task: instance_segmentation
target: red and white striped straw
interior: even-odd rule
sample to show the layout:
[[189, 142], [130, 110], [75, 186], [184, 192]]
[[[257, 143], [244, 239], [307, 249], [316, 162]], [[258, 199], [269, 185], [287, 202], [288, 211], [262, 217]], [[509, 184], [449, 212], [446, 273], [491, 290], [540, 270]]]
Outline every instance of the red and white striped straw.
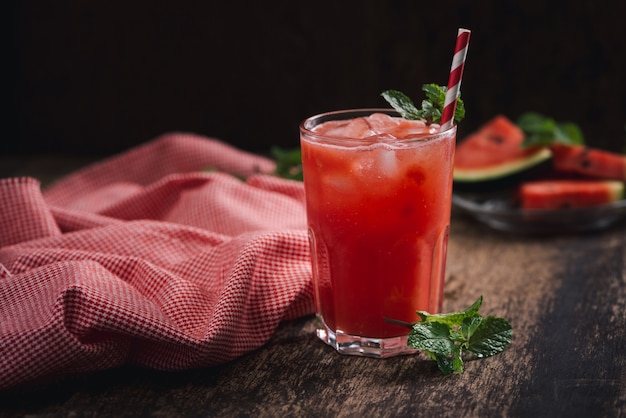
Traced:
[[460, 94], [460, 87], [468, 49], [471, 30], [460, 28], [458, 31], [453, 59], [450, 72], [445, 100], [441, 120], [441, 131], [451, 128], [453, 124], [457, 101]]

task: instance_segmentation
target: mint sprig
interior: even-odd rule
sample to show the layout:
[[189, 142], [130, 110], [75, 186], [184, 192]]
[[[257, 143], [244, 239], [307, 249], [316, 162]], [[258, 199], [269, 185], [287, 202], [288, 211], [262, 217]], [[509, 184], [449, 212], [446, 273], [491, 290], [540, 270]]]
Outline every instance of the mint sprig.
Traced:
[[516, 122], [517, 126], [524, 132], [525, 138], [522, 144], [523, 149], [536, 146], [549, 146], [557, 143], [569, 145], [581, 145], [585, 143], [581, 129], [575, 123], [569, 122], [557, 122], [553, 119], [534, 112], [526, 112], [520, 116]]
[[512, 327], [506, 319], [492, 316], [482, 317], [478, 312], [483, 300], [482, 295], [474, 304], [462, 311], [442, 314], [433, 314], [423, 311], [417, 311], [420, 321], [411, 325], [411, 331], [408, 338], [408, 346], [422, 351], [430, 358], [436, 361], [440, 370], [446, 375], [463, 372], [463, 357], [486, 358], [502, 352], [510, 344], [512, 336]]
[[291, 149], [285, 149], [277, 146], [273, 146], [270, 151], [274, 160], [275, 160], [276, 166], [274, 171], [274, 175], [284, 178], [294, 180], [302, 181], [303, 179], [301, 150], [299, 147]]
[[[386, 90], [381, 95], [403, 118], [411, 120], [424, 120], [428, 123], [440, 123], [442, 113], [445, 103], [445, 99], [447, 91], [447, 87], [431, 83], [423, 85], [422, 89], [427, 97], [421, 102], [421, 108], [418, 109], [410, 98], [402, 92], [395, 90]], [[465, 116], [465, 108], [460, 96], [457, 101], [454, 119], [458, 124]]]

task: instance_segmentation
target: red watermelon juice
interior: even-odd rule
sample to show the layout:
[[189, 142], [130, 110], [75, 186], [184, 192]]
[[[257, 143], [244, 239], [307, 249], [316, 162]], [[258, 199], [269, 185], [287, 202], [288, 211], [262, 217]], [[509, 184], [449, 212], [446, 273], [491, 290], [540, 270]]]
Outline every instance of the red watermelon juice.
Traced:
[[372, 109], [332, 112], [308, 118], [300, 127], [302, 156], [309, 234], [311, 244], [316, 310], [319, 321], [317, 336], [342, 353], [380, 357], [415, 352], [405, 344], [410, 328], [398, 325], [397, 321], [412, 323], [418, 319], [415, 311], [423, 310], [435, 313], [441, 311], [451, 204], [452, 178], [456, 127], [440, 133], [439, 126], [401, 119], [393, 110]]

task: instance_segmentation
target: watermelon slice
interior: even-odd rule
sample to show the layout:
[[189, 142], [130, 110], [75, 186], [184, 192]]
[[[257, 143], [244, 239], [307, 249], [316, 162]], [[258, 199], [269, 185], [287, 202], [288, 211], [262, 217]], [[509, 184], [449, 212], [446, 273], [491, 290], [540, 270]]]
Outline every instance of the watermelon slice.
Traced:
[[520, 186], [519, 190], [520, 206], [524, 209], [552, 209], [575, 208], [589, 207], [607, 204], [621, 200], [624, 195], [624, 183], [620, 181], [600, 180], [547, 180], [524, 183]]
[[531, 178], [551, 168], [549, 163], [541, 164], [550, 160], [552, 153], [548, 147], [537, 147], [526, 149], [521, 147], [525, 134], [511, 121], [503, 115], [498, 115], [485, 124], [477, 131], [466, 138], [457, 145], [455, 153], [454, 170], [454, 180], [455, 188], [462, 190], [484, 190], [510, 186], [518, 184], [522, 180]]
[[583, 175], [600, 179], [617, 180], [626, 180], [626, 156], [602, 150], [590, 148], [580, 145], [553, 145], [552, 149], [554, 157], [553, 159], [554, 169], [561, 172], [583, 174]]

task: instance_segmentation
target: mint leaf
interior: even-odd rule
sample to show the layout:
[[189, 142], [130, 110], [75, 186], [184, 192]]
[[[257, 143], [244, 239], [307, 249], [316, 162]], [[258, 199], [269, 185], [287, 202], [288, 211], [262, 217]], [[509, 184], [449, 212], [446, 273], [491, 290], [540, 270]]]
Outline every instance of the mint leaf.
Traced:
[[576, 144], [580, 145], [584, 144], [584, 138], [581, 130], [577, 124], [570, 122], [565, 122], [557, 124], [557, 128], [556, 137], [560, 142], [565, 142], [571, 144]]
[[508, 321], [502, 318], [488, 316], [482, 320], [477, 328], [470, 335], [467, 350], [480, 358], [492, 356], [501, 352], [509, 345], [512, 337], [512, 328]]
[[454, 373], [454, 372], [461, 373], [463, 369], [463, 362], [460, 350], [457, 350], [455, 354], [451, 356], [434, 355], [434, 359], [437, 363], [438, 367], [444, 375], [448, 375]]
[[512, 337], [512, 328], [509, 322], [503, 318], [491, 316], [482, 317], [478, 312], [483, 300], [481, 295], [472, 305], [462, 311], [442, 314], [433, 314], [423, 311], [417, 311], [420, 321], [413, 324], [407, 342], [410, 347], [423, 351], [429, 358], [436, 361], [439, 368], [446, 375], [456, 372], [463, 373], [463, 356], [464, 352], [479, 358], [489, 357], [501, 352], [510, 344]]
[[[409, 97], [403, 93], [396, 90], [386, 90], [381, 95], [403, 118], [413, 120], [421, 119], [429, 123], [439, 123], [441, 120], [441, 116], [445, 103], [445, 99], [447, 87], [431, 83], [423, 85], [422, 89], [427, 97], [421, 103], [421, 109], [417, 108]], [[454, 119], [458, 124], [465, 116], [465, 108], [460, 96], [457, 101]]]
[[276, 165], [274, 175], [284, 178], [301, 181], [303, 180], [301, 152], [300, 148], [289, 149], [289, 150], [274, 146], [270, 151], [275, 161]]
[[424, 311], [417, 311], [418, 316], [420, 317], [421, 321], [431, 322], [432, 321], [439, 322], [447, 324], [451, 326], [459, 326], [465, 318], [473, 316], [477, 313], [481, 306], [483, 301], [483, 297], [481, 295], [474, 303], [467, 308], [462, 311], [458, 312], [447, 313], [439, 314], [430, 314]]
[[399, 91], [395, 90], [387, 90], [382, 93], [383, 98], [405, 119], [414, 120], [421, 119], [421, 115], [419, 110], [415, 106], [410, 98], [403, 93]]
[[[422, 102], [422, 108], [425, 114], [425, 119], [431, 118], [434, 122], [439, 123], [441, 120], [441, 114], [444, 108], [447, 91], [447, 87], [431, 83], [423, 86], [422, 88], [426, 95], [427, 100]], [[465, 108], [463, 100], [458, 96], [454, 116], [454, 121], [458, 123], [465, 118]]]
[[427, 323], [418, 322], [414, 324], [407, 343], [414, 348], [424, 351], [440, 355], [447, 356], [452, 355], [458, 348], [450, 338], [450, 327], [445, 324], [435, 322]]
[[472, 336], [476, 331], [483, 323], [484, 321], [483, 317], [479, 315], [468, 317], [463, 320], [461, 324], [460, 331], [462, 337], [465, 341], [469, 341]]
[[445, 87], [434, 84], [427, 84], [422, 87], [427, 99], [422, 101], [422, 110], [424, 119], [437, 123], [441, 122], [441, 117], [445, 103], [445, 99], [447, 88]]
[[429, 358], [436, 361], [439, 368], [443, 373], [447, 375], [456, 371], [461, 373], [462, 369], [461, 349], [450, 336], [454, 332], [448, 325], [437, 322], [424, 323], [418, 322], [414, 324], [408, 339], [408, 345], [427, 354]]
[[445, 102], [445, 98], [447, 91], [447, 87], [438, 85], [433, 83], [423, 85], [422, 90], [425, 92], [427, 99], [431, 101], [432, 103], [441, 104], [442, 108]]
[[570, 122], [558, 123], [553, 119], [534, 112], [526, 112], [519, 117], [516, 123], [519, 128], [524, 132], [525, 136], [522, 147], [527, 148], [535, 146], [549, 146], [555, 143], [571, 145], [579, 145], [584, 144], [584, 140], [582, 132], [576, 124]]

